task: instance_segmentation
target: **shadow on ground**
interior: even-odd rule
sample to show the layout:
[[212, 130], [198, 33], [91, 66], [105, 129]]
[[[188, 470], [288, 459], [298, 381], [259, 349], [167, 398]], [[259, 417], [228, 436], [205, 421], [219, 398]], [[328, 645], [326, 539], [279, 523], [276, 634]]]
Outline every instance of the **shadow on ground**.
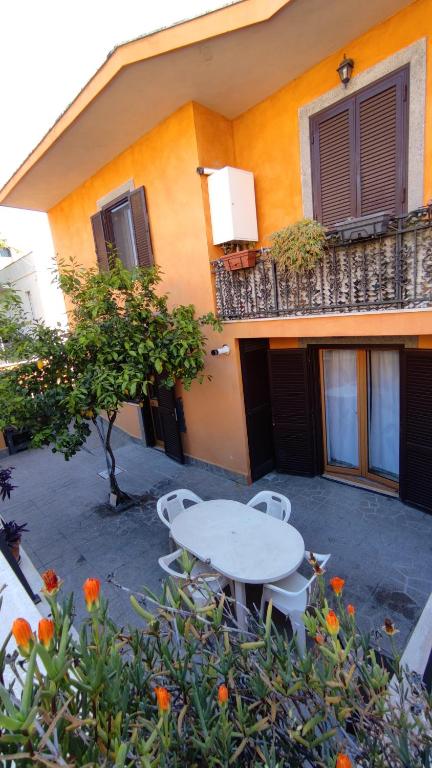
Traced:
[[[205, 499], [228, 498], [246, 501], [260, 489], [273, 489], [288, 495], [292, 504], [291, 523], [302, 533], [307, 548], [323, 553], [332, 552], [328, 573], [346, 578], [345, 599], [356, 605], [360, 623], [365, 630], [380, 628], [386, 615], [392, 618], [400, 630], [399, 640], [404, 644], [432, 589], [432, 517], [402, 504], [399, 500], [323, 479], [270, 474], [250, 488], [196, 466], [180, 466], [156, 450], [147, 448], [117, 431], [114, 438], [118, 463], [125, 470], [118, 477], [121, 486], [132, 493], [151, 496], [146, 502], [118, 514], [108, 512], [104, 504], [107, 497], [107, 482], [96, 474], [105, 467], [104, 458], [96, 438], [92, 435], [85, 448], [68, 462], [48, 449], [27, 451], [1, 461], [2, 466], [14, 466], [15, 489], [10, 501], [2, 505], [2, 514], [8, 519], [28, 522], [29, 531], [23, 543], [38, 569], [54, 568], [65, 581], [65, 589], [76, 593], [77, 621], [85, 615], [80, 587], [87, 576], [97, 576], [104, 580], [111, 572], [117, 581], [137, 591], [145, 584], [156, 592], [160, 590], [161, 571], [156, 560], [168, 551], [168, 531], [156, 515], [156, 499], [171, 490], [185, 486]], [[110, 601], [112, 617], [120, 623], [139, 622], [129, 605], [127, 596], [106, 582], [103, 589]], [[258, 601], [256, 588], [249, 595], [251, 600]]]

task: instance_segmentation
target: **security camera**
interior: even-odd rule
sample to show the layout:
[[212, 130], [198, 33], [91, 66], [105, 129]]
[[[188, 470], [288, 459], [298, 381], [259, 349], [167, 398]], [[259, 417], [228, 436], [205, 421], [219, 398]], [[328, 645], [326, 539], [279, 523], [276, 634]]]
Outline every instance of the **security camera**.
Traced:
[[216, 349], [212, 349], [210, 354], [214, 356], [219, 355], [228, 355], [230, 352], [230, 348], [228, 345], [224, 345], [221, 347]]

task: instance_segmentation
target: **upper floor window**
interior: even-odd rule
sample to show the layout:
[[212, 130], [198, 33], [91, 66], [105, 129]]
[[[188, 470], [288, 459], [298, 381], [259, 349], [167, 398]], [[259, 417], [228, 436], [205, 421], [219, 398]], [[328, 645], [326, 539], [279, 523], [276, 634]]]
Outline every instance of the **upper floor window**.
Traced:
[[103, 207], [98, 213], [94, 214], [91, 218], [95, 247], [99, 268], [104, 270], [109, 269], [109, 256], [113, 249], [126, 268], [130, 269], [136, 266], [150, 267], [154, 262], [150, 234], [148, 214], [144, 186], [134, 190], [126, 193]]
[[381, 212], [401, 215], [406, 209], [407, 157], [408, 122], [407, 98], [409, 66], [406, 66], [311, 117], [310, 121], [312, 180], [314, 216], [326, 226], [330, 226], [345, 219]]

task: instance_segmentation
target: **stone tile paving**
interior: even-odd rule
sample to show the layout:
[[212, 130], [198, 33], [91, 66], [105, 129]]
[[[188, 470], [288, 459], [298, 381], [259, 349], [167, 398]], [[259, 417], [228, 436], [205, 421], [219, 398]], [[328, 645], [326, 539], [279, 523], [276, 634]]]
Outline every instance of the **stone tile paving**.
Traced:
[[[203, 498], [230, 498], [245, 502], [260, 489], [274, 489], [286, 494], [292, 502], [291, 522], [303, 535], [307, 548], [332, 554], [328, 570], [330, 576], [336, 574], [346, 579], [345, 599], [357, 605], [359, 621], [366, 630], [381, 627], [385, 616], [392, 616], [400, 631], [399, 640], [404, 644], [432, 589], [432, 517], [402, 504], [399, 500], [320, 478], [305, 478], [272, 473], [251, 488], [193, 465], [180, 466], [162, 453], [139, 444], [118, 431], [115, 436], [118, 464], [126, 470], [118, 477], [123, 488], [135, 493], [147, 493], [154, 499], [120, 514], [106, 513], [107, 484], [96, 473], [106, 466], [96, 437], [92, 436], [83, 450], [68, 462], [49, 450], [32, 450], [1, 460], [3, 466], [15, 465], [14, 477], [17, 487], [10, 501], [2, 505], [2, 514], [9, 519], [28, 522], [30, 531], [25, 538], [24, 545], [38, 569], [54, 568], [64, 578], [66, 590], [75, 591], [77, 598], [77, 622], [85, 614], [80, 593], [83, 580], [90, 574], [104, 579], [111, 572], [120, 583], [137, 590], [144, 584], [158, 592], [162, 574], [157, 563], [158, 557], [168, 551], [168, 530], [157, 518], [155, 500], [174, 488], [187, 487]], [[137, 622], [126, 596], [110, 584], [104, 584], [104, 593], [110, 598], [112, 616], [120, 623]], [[255, 591], [248, 596], [257, 602], [260, 596]]]

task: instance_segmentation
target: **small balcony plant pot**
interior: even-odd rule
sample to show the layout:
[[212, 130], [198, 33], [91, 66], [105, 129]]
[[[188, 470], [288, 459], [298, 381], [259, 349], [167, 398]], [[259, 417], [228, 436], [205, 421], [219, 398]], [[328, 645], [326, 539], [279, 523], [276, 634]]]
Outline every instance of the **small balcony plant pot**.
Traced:
[[240, 269], [250, 268], [256, 265], [257, 249], [246, 249], [246, 250], [235, 252], [223, 257], [224, 266], [227, 271], [234, 271]]

